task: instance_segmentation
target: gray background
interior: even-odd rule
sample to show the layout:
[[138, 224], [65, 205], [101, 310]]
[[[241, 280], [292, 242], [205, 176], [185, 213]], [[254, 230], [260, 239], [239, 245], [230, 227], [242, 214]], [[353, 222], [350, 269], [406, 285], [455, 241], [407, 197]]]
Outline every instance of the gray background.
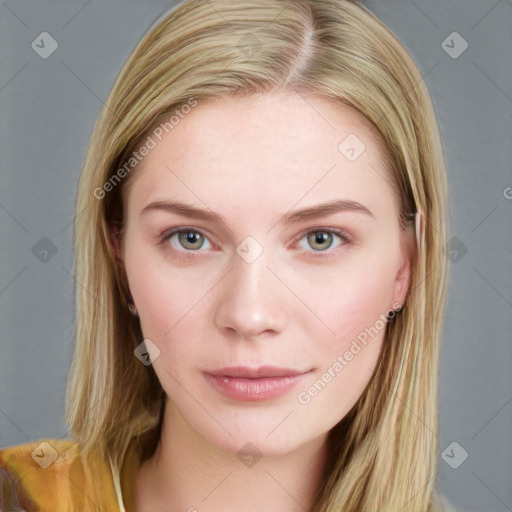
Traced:
[[[172, 3], [160, 1], [6, 1], [0, 2], [0, 253], [0, 317], [2, 325], [0, 371], [0, 447], [46, 438], [69, 437], [63, 417], [65, 386], [72, 352], [73, 306], [72, 216], [77, 179], [92, 128], [119, 69], [141, 36]], [[365, 4], [397, 34], [416, 61], [433, 96], [445, 149], [451, 194], [453, 264], [442, 342], [440, 409], [440, 488], [459, 511], [504, 511], [512, 509], [512, 441], [512, 348], [511, 344], [512, 270], [511, 260], [512, 160], [510, 137], [512, 130], [512, 4], [510, 0], [373, 0]], [[45, 30], [58, 42], [58, 49], [45, 60], [30, 45]], [[469, 47], [455, 59], [465, 43], [451, 33], [458, 31]]]

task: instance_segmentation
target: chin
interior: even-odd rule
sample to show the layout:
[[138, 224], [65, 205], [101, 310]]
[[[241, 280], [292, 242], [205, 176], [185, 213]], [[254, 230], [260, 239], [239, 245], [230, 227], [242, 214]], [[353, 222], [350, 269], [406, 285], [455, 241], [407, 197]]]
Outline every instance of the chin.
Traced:
[[328, 428], [323, 429], [318, 425], [309, 427], [298, 416], [297, 412], [290, 409], [278, 415], [274, 413], [269, 414], [249, 415], [241, 421], [242, 412], [237, 420], [226, 423], [229, 434], [221, 428], [201, 428], [199, 432], [202, 437], [221, 450], [230, 452], [242, 459], [246, 457], [253, 458], [285, 456], [306, 445], [317, 443], [321, 445], [327, 438]]

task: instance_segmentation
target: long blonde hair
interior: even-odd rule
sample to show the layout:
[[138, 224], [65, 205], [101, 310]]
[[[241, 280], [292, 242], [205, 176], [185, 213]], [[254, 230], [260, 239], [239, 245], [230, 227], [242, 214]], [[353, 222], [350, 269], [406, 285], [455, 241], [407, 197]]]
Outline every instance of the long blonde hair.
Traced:
[[448, 196], [443, 156], [433, 107], [420, 73], [396, 37], [366, 9], [352, 0], [187, 0], [166, 14], [141, 40], [121, 70], [94, 129], [79, 182], [74, 229], [76, 296], [76, 343], [67, 396], [67, 421], [84, 454], [97, 450], [113, 460], [118, 471], [131, 439], [158, 427], [165, 393], [151, 367], [140, 364], [133, 351], [143, 340], [139, 322], [128, 310], [129, 291], [125, 276], [113, 253], [111, 237], [123, 220], [122, 189], [136, 170], [131, 158], [152, 127], [169, 121], [185, 105], [212, 99], [283, 89], [330, 98], [355, 108], [374, 125], [386, 149], [388, 174], [400, 203], [400, 217], [404, 227], [415, 212], [423, 212], [424, 226], [417, 232], [420, 248], [414, 254], [410, 287], [404, 309], [388, 325], [384, 347], [376, 372], [353, 409], [330, 433], [331, 457], [314, 512], [341, 512], [426, 512], [436, 509], [438, 364], [439, 339], [445, 302], [448, 269], [444, 249], [448, 228], [446, 218]]

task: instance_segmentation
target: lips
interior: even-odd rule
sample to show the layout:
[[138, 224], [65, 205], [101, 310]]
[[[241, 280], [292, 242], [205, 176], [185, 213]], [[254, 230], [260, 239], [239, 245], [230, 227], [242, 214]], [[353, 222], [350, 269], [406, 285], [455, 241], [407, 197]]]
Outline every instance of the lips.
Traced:
[[303, 371], [290, 368], [271, 366], [250, 367], [238, 366], [233, 367], [225, 367], [209, 372], [204, 373], [207, 380], [218, 392], [227, 397], [235, 400], [244, 401], [261, 401], [270, 400], [285, 395], [290, 392], [309, 371]]
[[292, 377], [305, 373], [306, 372], [283, 367], [269, 366], [262, 366], [254, 368], [241, 366], [237, 366], [233, 367], [225, 367], [208, 373], [216, 376], [235, 377], [249, 379], [253, 379], [275, 377]]

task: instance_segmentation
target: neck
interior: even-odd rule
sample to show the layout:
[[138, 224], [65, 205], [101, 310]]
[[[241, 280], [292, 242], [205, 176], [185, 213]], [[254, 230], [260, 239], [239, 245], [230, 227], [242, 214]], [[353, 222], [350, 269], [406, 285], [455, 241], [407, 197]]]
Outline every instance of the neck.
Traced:
[[167, 404], [159, 442], [154, 455], [143, 464], [138, 475], [135, 495], [137, 512], [166, 510], [196, 512], [230, 511], [249, 512], [256, 510], [287, 512], [307, 512], [312, 510], [316, 493], [321, 483], [327, 456], [326, 438], [317, 439], [293, 451], [277, 456], [263, 456], [259, 458], [243, 457], [212, 444], [191, 427], [176, 409]]

